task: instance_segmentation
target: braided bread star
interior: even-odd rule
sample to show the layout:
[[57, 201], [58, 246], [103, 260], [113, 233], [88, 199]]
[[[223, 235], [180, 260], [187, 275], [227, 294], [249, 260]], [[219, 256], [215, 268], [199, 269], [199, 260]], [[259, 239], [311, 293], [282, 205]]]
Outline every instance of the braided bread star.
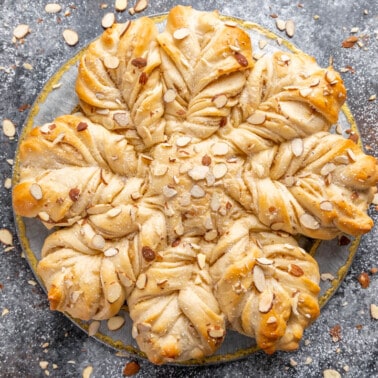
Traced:
[[297, 348], [304, 330], [319, 314], [319, 274], [317, 262], [299, 246], [292, 236], [298, 234], [321, 239], [331, 239], [343, 233], [359, 235], [369, 231], [373, 223], [365, 212], [375, 193], [378, 176], [377, 162], [351, 141], [329, 132], [345, 99], [345, 90], [341, 78], [332, 68], [321, 69], [313, 58], [300, 54], [277, 52], [254, 63], [249, 35], [233, 24], [221, 21], [217, 13], [200, 12], [188, 7], [177, 6], [169, 13], [165, 30], [160, 33], [148, 17], [113, 26], [87, 48], [80, 61], [76, 86], [81, 112], [60, 117], [29, 132], [19, 147], [20, 173], [13, 194], [14, 210], [21, 216], [38, 218], [50, 229], [58, 226], [45, 241], [38, 270], [48, 292], [51, 308], [81, 319], [107, 319], [117, 314], [126, 301], [133, 322], [132, 335], [150, 360], [156, 365], [212, 355], [224, 341], [228, 327], [256, 339], [258, 346], [268, 353]]

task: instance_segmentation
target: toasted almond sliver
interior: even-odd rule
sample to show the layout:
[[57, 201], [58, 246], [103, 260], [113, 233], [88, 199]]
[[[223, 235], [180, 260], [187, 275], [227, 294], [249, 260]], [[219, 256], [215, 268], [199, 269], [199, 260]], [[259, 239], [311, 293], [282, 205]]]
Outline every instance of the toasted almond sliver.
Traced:
[[213, 144], [211, 148], [214, 155], [222, 156], [227, 154], [229, 152], [229, 148], [228, 144], [222, 142], [218, 142], [214, 144]]
[[184, 147], [188, 145], [191, 142], [192, 138], [188, 136], [181, 136], [183, 137], [178, 137], [175, 142], [178, 147]]
[[111, 218], [113, 218], [119, 215], [122, 211], [122, 209], [117, 207], [114, 208], [108, 211], [106, 215]]
[[190, 35], [190, 30], [187, 28], [179, 28], [174, 31], [173, 36], [176, 40], [181, 40], [185, 38]]
[[196, 165], [198, 166], [195, 166], [191, 169], [188, 172], [189, 177], [196, 181], [204, 179], [208, 173], [210, 169], [208, 166], [200, 165]]
[[266, 119], [266, 115], [264, 113], [260, 112], [256, 112], [247, 118], [247, 122], [248, 122], [254, 125], [259, 125], [264, 123]]
[[228, 20], [224, 22], [225, 25], [231, 27], [236, 27], [237, 25], [237, 23], [236, 22], [231, 20]]
[[92, 237], [91, 242], [91, 244], [92, 248], [100, 250], [104, 250], [103, 249], [105, 246], [105, 240], [101, 235], [97, 234], [96, 234]]
[[12, 121], [8, 119], [4, 119], [2, 123], [3, 129], [4, 134], [8, 137], [10, 138], [14, 137], [14, 136], [16, 132], [16, 128]]
[[60, 4], [54, 3], [47, 3], [45, 7], [45, 12], [48, 13], [55, 14], [53, 13], [58, 13], [60, 12], [62, 8]]
[[125, 319], [121, 316], [117, 315], [119, 316], [114, 316], [107, 320], [107, 326], [110, 331], [114, 331], [119, 329], [124, 325], [125, 321]]
[[208, 335], [213, 338], [221, 338], [223, 337], [225, 333], [223, 329], [221, 328], [217, 329], [215, 328], [208, 330]]
[[104, 59], [104, 64], [106, 68], [113, 69], [117, 68], [119, 65], [119, 59], [115, 56], [107, 55]]
[[139, 289], [144, 289], [147, 283], [147, 277], [145, 273], [141, 273], [138, 277], [137, 281], [136, 282], [136, 287]]
[[335, 82], [336, 78], [337, 78], [335, 72], [333, 71], [327, 70], [325, 76], [326, 79], [328, 83], [332, 83], [331, 84]]
[[333, 163], [326, 163], [322, 168], [320, 172], [320, 173], [322, 176], [326, 176], [330, 173], [334, 171], [336, 169], [336, 165]]
[[13, 31], [13, 36], [18, 39], [22, 39], [23, 38], [29, 33], [30, 33], [29, 25], [23, 24], [19, 24]]
[[205, 233], [204, 238], [207, 241], [212, 241], [216, 239], [218, 235], [218, 234], [217, 230], [210, 230]]
[[115, 8], [116, 10], [121, 12], [126, 10], [128, 3], [128, 1], [126, 0], [116, 0], [115, 3]]
[[106, 249], [104, 252], [104, 256], [108, 257], [112, 257], [118, 254], [119, 252], [118, 248], [113, 247]]
[[295, 32], [295, 25], [293, 20], [288, 20], [287, 22], [286, 20], [285, 27], [286, 33], [289, 37], [293, 37]]
[[165, 93], [163, 97], [163, 98], [166, 103], [170, 103], [174, 101], [177, 95], [176, 91], [173, 89], [168, 89]]
[[371, 304], [370, 306], [370, 310], [372, 318], [376, 320], [378, 320], [378, 306], [374, 304]]
[[206, 264], [206, 255], [202, 253], [199, 253], [197, 256], [197, 261], [198, 265], [201, 270], [205, 268]]
[[301, 88], [299, 91], [300, 95], [303, 97], [307, 97], [314, 91], [310, 88]]
[[83, 369], [82, 374], [82, 378], [90, 378], [93, 372], [93, 368], [90, 364], [89, 366], [87, 366]]
[[286, 22], [284, 20], [277, 18], [276, 21], [276, 26], [280, 31], [284, 31], [286, 27]]
[[333, 206], [332, 202], [328, 201], [324, 201], [322, 202], [321, 202], [319, 207], [320, 207], [321, 210], [326, 211], [331, 211], [333, 210]]
[[266, 289], [266, 284], [265, 275], [263, 269], [257, 265], [255, 265], [253, 269], [253, 281], [255, 286], [257, 290], [261, 293]]
[[214, 97], [213, 97], [212, 101], [218, 109], [222, 108], [226, 105], [228, 101], [228, 97], [224, 94], [221, 94]]
[[42, 221], [46, 222], [49, 221], [50, 218], [48, 213], [43, 211], [41, 212], [40, 213], [39, 211], [38, 216], [41, 220]]
[[192, 197], [197, 198], [201, 198], [205, 196], [205, 192], [200, 186], [196, 185], [194, 185], [191, 189], [190, 193]]
[[135, 5], [134, 7], [134, 11], [137, 13], [141, 12], [147, 8], [148, 4], [148, 0], [138, 0]]
[[100, 327], [101, 322], [96, 320], [91, 322], [88, 328], [88, 335], [90, 336], [94, 336], [98, 331]]
[[301, 156], [303, 152], [304, 148], [303, 144], [303, 140], [299, 138], [296, 138], [291, 141], [291, 147], [293, 154], [297, 157]]
[[104, 15], [101, 22], [102, 26], [102, 27], [106, 29], [111, 27], [114, 23], [115, 21], [115, 17], [114, 13], [109, 12]]
[[228, 170], [227, 165], [224, 163], [217, 163], [219, 164], [215, 164], [212, 171], [215, 178], [215, 179], [219, 179], [225, 176]]
[[320, 225], [318, 221], [311, 215], [307, 213], [305, 213], [300, 216], [300, 223], [306, 228], [316, 230], [314, 229], [319, 229]]
[[79, 38], [77, 32], [73, 30], [69, 29], [65, 29], [63, 32], [63, 37], [65, 41], [69, 46], [73, 46], [77, 44], [79, 40]]
[[264, 49], [267, 44], [267, 41], [263, 40], [259, 40], [258, 43], [258, 45], [260, 49]]
[[38, 200], [42, 199], [43, 195], [42, 189], [38, 184], [34, 183], [30, 186], [29, 191], [30, 193], [34, 199]]
[[0, 242], [6, 245], [12, 245], [13, 243], [13, 236], [11, 232], [7, 229], [3, 228], [4, 229], [0, 229]]
[[120, 284], [117, 282], [112, 282], [114, 283], [110, 284], [107, 290], [107, 299], [109, 303], [113, 303], [117, 301], [121, 296], [122, 292], [122, 288]]
[[166, 185], [166, 186], [163, 187], [163, 195], [167, 198], [171, 198], [177, 195], [177, 191], [174, 189]]
[[324, 281], [328, 280], [331, 281], [335, 279], [334, 275], [333, 275], [330, 273], [329, 273], [325, 272], [327, 273], [322, 273], [320, 276], [321, 280]]
[[255, 260], [261, 265], [271, 265], [275, 262], [272, 260], [264, 257], [260, 257]]
[[266, 290], [262, 292], [259, 297], [259, 310], [261, 313], [265, 313], [269, 312], [273, 305], [274, 294], [270, 290]]

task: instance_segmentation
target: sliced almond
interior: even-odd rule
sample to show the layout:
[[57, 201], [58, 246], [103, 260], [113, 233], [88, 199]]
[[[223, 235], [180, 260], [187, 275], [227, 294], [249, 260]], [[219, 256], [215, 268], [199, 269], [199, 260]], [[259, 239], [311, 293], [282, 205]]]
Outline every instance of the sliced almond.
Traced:
[[286, 22], [284, 20], [277, 18], [276, 21], [276, 26], [280, 31], [284, 31], [286, 27]]
[[111, 218], [113, 218], [119, 215], [122, 211], [122, 209], [117, 207], [114, 208], [108, 211], [106, 215]]
[[333, 281], [335, 279], [334, 275], [333, 275], [330, 273], [322, 273], [320, 276], [321, 280], [323, 281], [330, 280], [328, 281]]
[[195, 198], [201, 198], [205, 196], [205, 192], [200, 186], [196, 185], [195, 185], [191, 188], [190, 192], [191, 196]]
[[119, 126], [124, 127], [125, 127], [131, 124], [130, 114], [126, 112], [118, 112], [113, 115], [114, 122], [115, 121]]
[[267, 41], [263, 40], [259, 40], [258, 43], [258, 45], [261, 50], [265, 48], [267, 44]]
[[38, 185], [39, 184], [34, 183], [30, 186], [29, 191], [30, 193], [35, 200], [41, 200], [43, 196], [42, 188]]
[[190, 177], [194, 180], [196, 181], [200, 180], [205, 179], [205, 178], [209, 171], [210, 170], [208, 166], [200, 165], [196, 166], [195, 166], [187, 172], [189, 176]]
[[206, 176], [206, 183], [208, 187], [209, 185], [209, 187], [214, 185], [216, 180], [214, 175], [210, 170]]
[[320, 81], [320, 79], [318, 78], [316, 78], [312, 80], [310, 84], [310, 87], [315, 87], [319, 85]]
[[3, 132], [7, 137], [12, 138], [13, 138], [16, 132], [16, 128], [12, 121], [8, 119], [4, 119], [2, 123], [3, 131]]
[[228, 144], [221, 142], [217, 142], [211, 146], [211, 149], [214, 155], [222, 156], [227, 154], [229, 152], [229, 148]]
[[206, 264], [206, 255], [202, 253], [199, 253], [197, 256], [197, 261], [198, 265], [201, 270], [205, 268]]
[[50, 218], [49, 214], [47, 212], [41, 211], [43, 212], [39, 212], [38, 215], [38, 216], [41, 221], [48, 222]]
[[309, 96], [313, 91], [311, 88], [301, 88], [299, 91], [300, 95], [305, 98]]
[[106, 68], [113, 69], [117, 68], [119, 65], [119, 59], [115, 56], [107, 55], [104, 59], [104, 64]]
[[294, 138], [291, 142], [291, 149], [294, 155], [297, 157], [301, 156], [304, 150], [303, 141], [302, 139], [298, 138]]
[[9, 189], [12, 187], [12, 179], [10, 178], [6, 178], [4, 181], [4, 188]]
[[371, 317], [376, 320], [378, 320], [378, 306], [374, 304], [371, 304], [370, 307]]
[[228, 20], [224, 22], [225, 25], [231, 27], [236, 27], [237, 25], [237, 23], [236, 22], [231, 20]]
[[223, 163], [217, 163], [219, 164], [215, 164], [212, 171], [215, 178], [215, 179], [219, 179], [225, 176], [228, 170], [227, 165]]
[[349, 158], [347, 156], [343, 155], [339, 155], [334, 158], [334, 161], [339, 164], [349, 164]]
[[190, 30], [188, 28], [184, 27], [185, 28], [180, 28], [175, 30], [173, 34], [173, 37], [177, 40], [181, 40], [185, 38], [190, 35]]
[[152, 171], [153, 175], [158, 177], [162, 176], [166, 174], [168, 170], [168, 166], [164, 164], [157, 163], [153, 168]]
[[326, 176], [330, 173], [334, 171], [336, 169], [336, 165], [333, 163], [326, 163], [322, 168], [320, 171], [320, 173], [322, 176]]
[[333, 84], [336, 82], [337, 77], [334, 71], [327, 70], [325, 76], [327, 82]]
[[247, 118], [247, 122], [254, 125], [259, 125], [264, 123], [266, 119], [266, 115], [264, 113], [260, 112], [256, 112]]
[[183, 136], [178, 138], [177, 138], [175, 142], [178, 147], [184, 147], [186, 146], [191, 142], [192, 138], [188, 136]]
[[357, 160], [357, 158], [354, 152], [349, 147], [346, 151], [348, 156], [352, 162], [358, 161]]
[[147, 275], [145, 273], [141, 273], [138, 277], [138, 278], [136, 282], [136, 287], [141, 290], [144, 289], [147, 283]]
[[60, 12], [62, 8], [60, 4], [54, 3], [47, 3], [45, 7], [45, 12], [48, 13], [53, 14], [58, 13]]
[[318, 221], [311, 215], [307, 213], [305, 213], [300, 216], [300, 222], [305, 228], [312, 229], [312, 230], [319, 229], [320, 225]]
[[135, 5], [134, 7], [134, 11], [137, 13], [141, 12], [147, 8], [148, 6], [148, 0], [138, 0]]
[[328, 201], [324, 201], [322, 202], [321, 202], [319, 207], [320, 207], [321, 210], [326, 211], [331, 211], [333, 210], [333, 206], [332, 202]]
[[221, 205], [219, 197], [217, 194], [218, 193], [213, 193], [210, 204], [210, 207], [212, 211], [217, 212], [219, 209]]
[[77, 44], [79, 40], [79, 37], [76, 31], [69, 29], [65, 29], [63, 32], [63, 37], [65, 41], [69, 46], [73, 46]]
[[91, 322], [88, 328], [88, 334], [89, 336], [93, 336], [97, 333], [99, 329], [101, 324], [100, 321], [99, 321], [96, 320]]
[[111, 27], [113, 25], [115, 21], [115, 17], [114, 13], [109, 12], [104, 15], [101, 21], [102, 27], [106, 29]]
[[113, 247], [106, 249], [104, 252], [104, 256], [109, 257], [111, 257], [116, 256], [119, 252], [118, 248]]
[[289, 37], [293, 37], [295, 32], [295, 24], [293, 20], [287, 20], [285, 24], [285, 29], [286, 33]]
[[272, 230], [277, 231], [282, 230], [282, 228], [286, 225], [282, 222], [275, 222], [271, 224], [270, 227]]
[[163, 190], [163, 195], [167, 198], [171, 198], [177, 195], [177, 190], [174, 189], [167, 185], [165, 187], [164, 185], [162, 192]]
[[260, 257], [255, 260], [261, 265], [271, 265], [275, 262], [272, 260], [264, 257]]
[[222, 108], [226, 105], [228, 101], [228, 97], [224, 94], [220, 94], [212, 98], [212, 101], [218, 109]]
[[0, 242], [6, 245], [13, 245], [13, 236], [11, 232], [7, 229], [3, 228], [4, 229], [0, 229]]
[[215, 240], [217, 238], [218, 234], [217, 230], [210, 230], [205, 233], [204, 238], [205, 240], [210, 242], [211, 241]]
[[223, 338], [225, 333], [225, 331], [221, 328], [213, 328], [208, 331], [208, 335], [213, 338]]
[[340, 373], [337, 371], [333, 369], [325, 369], [323, 372], [323, 378], [340, 378], [342, 377]]
[[108, 204], [97, 204], [99, 205], [91, 206], [91, 207], [87, 209], [87, 214], [92, 215], [102, 214], [107, 212], [112, 209], [112, 206]]
[[129, 288], [133, 286], [133, 282], [126, 274], [122, 272], [118, 272], [118, 274], [117, 274], [120, 281], [124, 287]]
[[260, 293], [264, 292], [264, 291], [266, 288], [266, 281], [264, 272], [262, 268], [257, 265], [255, 265], [253, 269], [253, 281], [256, 288]]
[[173, 89], [168, 89], [165, 93], [163, 97], [163, 98], [166, 103], [170, 103], [174, 101], [177, 95], [176, 91]]
[[20, 39], [24, 38], [30, 31], [29, 25], [23, 24], [19, 24], [13, 31], [13, 35], [15, 38]]
[[96, 234], [92, 237], [91, 242], [91, 247], [98, 250], [103, 250], [103, 249], [105, 246], [105, 240], [101, 235], [97, 234]]
[[259, 297], [259, 306], [258, 308], [261, 313], [266, 313], [270, 311], [273, 305], [274, 295], [270, 290], [266, 290], [262, 292]]
[[115, 3], [115, 9], [120, 12], [125, 11], [127, 9], [128, 1], [126, 0], [116, 0]]
[[117, 282], [112, 282], [107, 289], [107, 299], [109, 303], [113, 303], [115, 302], [121, 297], [122, 293], [122, 289], [121, 285]]
[[119, 316], [114, 316], [107, 320], [107, 326], [110, 331], [114, 331], [119, 329], [124, 325], [125, 321], [125, 319], [121, 316], [117, 315]]

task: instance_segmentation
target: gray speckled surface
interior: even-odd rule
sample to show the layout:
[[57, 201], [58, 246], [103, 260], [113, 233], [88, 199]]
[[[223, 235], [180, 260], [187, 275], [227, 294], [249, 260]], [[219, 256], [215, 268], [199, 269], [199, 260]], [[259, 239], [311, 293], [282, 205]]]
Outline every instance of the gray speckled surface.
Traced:
[[[369, 272], [372, 267], [378, 267], [377, 225], [372, 232], [364, 236], [350, 271], [336, 294], [323, 310], [321, 316], [306, 332], [300, 350], [290, 353], [277, 353], [272, 356], [257, 353], [243, 360], [208, 367], [156, 367], [145, 361], [140, 361], [139, 377], [321, 377], [324, 369], [335, 369], [344, 377], [378, 377], [378, 321], [371, 319], [369, 307], [372, 302], [378, 304], [378, 274], [369, 274], [371, 282], [367, 289], [362, 289], [357, 280], [358, 275], [363, 271]], [[107, 12], [113, 10], [113, 1], [60, 1], [64, 9], [57, 16], [44, 13], [44, 6], [48, 1], [36, 0], [32, 2], [0, 0], [0, 119], [9, 118], [17, 125], [17, 136], [11, 141], [0, 132], [1, 184], [1, 228], [8, 228], [15, 235], [10, 190], [2, 187], [4, 180], [12, 175], [12, 167], [5, 161], [14, 157], [18, 137], [28, 113], [27, 105], [31, 105], [47, 80], [62, 64], [102, 31], [101, 18]], [[360, 129], [363, 142], [372, 148], [368, 152], [377, 156], [378, 112], [377, 101], [367, 101], [370, 96], [378, 93], [378, 2], [366, 0], [358, 1], [304, 1], [302, 7], [295, 1], [252, 1], [201, 0], [194, 2], [197, 8], [203, 10], [219, 9], [224, 14], [240, 17], [256, 22], [284, 37], [275, 27], [275, 20], [268, 16], [274, 13], [283, 19], [294, 19], [297, 30], [291, 41], [304, 51], [314, 56], [322, 66], [327, 66], [330, 55], [334, 57], [334, 64], [337, 69], [350, 65], [355, 70], [353, 74], [349, 72], [343, 74], [348, 93], [348, 103]], [[90, 338], [59, 313], [49, 311], [47, 299], [41, 288], [28, 283], [34, 276], [27, 263], [21, 256], [21, 250], [15, 236], [15, 250], [5, 252], [1, 245], [0, 285], [0, 377], [45, 377], [48, 373], [52, 377], [80, 377], [85, 366], [93, 366], [92, 377], [122, 377], [123, 366], [131, 359], [116, 356], [113, 350]], [[340, 43], [349, 36], [351, 27], [359, 27], [358, 34], [366, 46], [343, 50]], [[32, 31], [21, 45], [12, 43], [12, 30], [20, 23], [27, 23]], [[165, 12], [178, 1], [150, 0], [151, 4], [143, 15]], [[60, 34], [67, 27], [75, 29], [81, 38], [76, 47], [68, 47]], [[333, 342], [329, 330], [336, 325], [341, 325], [341, 341]], [[117, 19], [121, 21], [131, 18], [128, 12], [117, 13]], [[49, 362], [46, 370], [41, 369], [39, 361]], [[378, 222], [377, 211], [371, 208], [370, 214]], [[22, 66], [29, 62], [34, 68], [29, 71]], [[108, 9], [100, 9], [100, 3], [108, 3]], [[299, 363], [294, 367], [290, 365], [290, 358]], [[71, 15], [64, 16], [65, 10], [70, 10]], [[185, 5], [194, 1], [181, 1]], [[319, 20], [314, 20], [314, 15], [319, 15]]]

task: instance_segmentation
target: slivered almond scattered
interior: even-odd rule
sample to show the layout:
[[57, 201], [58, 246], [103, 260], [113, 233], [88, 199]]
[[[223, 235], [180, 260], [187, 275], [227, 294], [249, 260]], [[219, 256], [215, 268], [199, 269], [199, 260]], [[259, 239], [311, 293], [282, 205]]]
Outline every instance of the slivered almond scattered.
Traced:
[[125, 321], [125, 319], [121, 316], [117, 315], [119, 316], [114, 316], [107, 320], [107, 326], [110, 331], [114, 331], [119, 329], [124, 325]]
[[291, 141], [291, 149], [294, 155], [297, 157], [301, 156], [303, 152], [304, 148], [303, 144], [303, 140], [299, 138], [296, 138]]
[[219, 179], [225, 176], [228, 170], [227, 165], [224, 163], [217, 163], [219, 164], [215, 164], [212, 171], [215, 178], [215, 179]]
[[173, 34], [174, 39], [178, 40], [182, 40], [188, 36], [189, 36], [190, 32], [191, 31], [187, 28], [178, 28], [180, 29], [176, 29]]
[[121, 296], [122, 292], [122, 288], [120, 284], [117, 282], [112, 282], [107, 289], [107, 299], [109, 303], [113, 303], [117, 301]]
[[115, 9], [120, 12], [122, 12], [126, 10], [127, 9], [128, 1], [126, 0], [116, 0], [115, 3]]
[[69, 29], [65, 29], [63, 32], [63, 37], [65, 41], [69, 46], [73, 46], [77, 44], [79, 40], [79, 37], [76, 31]]
[[96, 234], [92, 237], [91, 242], [92, 249], [93, 248], [99, 250], [103, 250], [103, 249], [105, 246], [105, 240], [101, 235], [97, 234]]
[[91, 322], [88, 328], [88, 334], [89, 336], [93, 336], [97, 333], [99, 329], [101, 324], [100, 321], [99, 321], [96, 320]]
[[30, 31], [29, 25], [25, 24], [20, 24], [16, 26], [16, 27], [13, 31], [13, 36], [18, 39], [21, 39], [24, 38], [28, 33], [29, 35]]
[[266, 284], [265, 275], [263, 269], [257, 265], [255, 265], [253, 269], [253, 281], [256, 288], [260, 293], [264, 292], [264, 291], [266, 288]]
[[293, 37], [295, 32], [295, 24], [293, 20], [287, 20], [285, 24], [285, 29], [286, 33], [289, 37]]
[[284, 31], [286, 27], [286, 22], [284, 20], [277, 18], [276, 19], [276, 26], [280, 31]]
[[266, 313], [270, 311], [273, 305], [274, 295], [270, 290], [266, 290], [262, 292], [259, 297], [259, 304], [258, 308], [261, 313]]
[[13, 245], [13, 236], [11, 232], [7, 229], [4, 228], [0, 229], [0, 242], [6, 245]]
[[173, 89], [168, 89], [165, 93], [163, 97], [163, 98], [166, 103], [170, 103], [174, 101], [177, 95], [176, 91]]
[[260, 112], [256, 112], [252, 114], [252, 115], [247, 118], [247, 122], [248, 122], [255, 125], [259, 125], [264, 123], [266, 119], [266, 115], [264, 113]]
[[10, 138], [12, 138], [14, 137], [16, 132], [16, 128], [14, 124], [11, 120], [7, 119], [4, 119], [2, 123], [3, 131], [4, 135], [5, 135]]
[[60, 4], [54, 3], [47, 3], [45, 7], [45, 12], [53, 14], [58, 13], [60, 12], [62, 8]]
[[104, 59], [104, 64], [106, 68], [113, 69], [117, 68], [119, 65], [119, 59], [116, 57], [115, 56], [107, 55]]
[[102, 27], [106, 29], [111, 27], [113, 25], [115, 21], [115, 17], [114, 13], [109, 12], [104, 15], [101, 21]]
[[179, 147], [184, 147], [186, 146], [191, 142], [192, 138], [187, 136], [183, 136], [178, 138], [177, 137], [175, 144]]
[[30, 186], [29, 191], [30, 193], [35, 200], [41, 200], [43, 196], [42, 188], [36, 183], [34, 183]]
[[148, 0], [138, 0], [135, 5], [134, 8], [135, 13], [139, 13], [145, 10], [148, 6]]
[[214, 144], [213, 144], [211, 148], [212, 151], [214, 155], [221, 156], [225, 155], [229, 152], [229, 148], [228, 144], [222, 142], [218, 142]]
[[147, 283], [147, 277], [145, 273], [141, 273], [138, 277], [137, 281], [136, 282], [136, 287], [141, 290], [144, 289]]
[[319, 222], [311, 215], [307, 213], [305, 213], [300, 216], [300, 222], [305, 228], [312, 229], [314, 230], [319, 228], [320, 226]]
[[212, 101], [218, 109], [222, 108], [227, 104], [228, 100], [227, 96], [225, 94], [221, 94], [212, 98]]

